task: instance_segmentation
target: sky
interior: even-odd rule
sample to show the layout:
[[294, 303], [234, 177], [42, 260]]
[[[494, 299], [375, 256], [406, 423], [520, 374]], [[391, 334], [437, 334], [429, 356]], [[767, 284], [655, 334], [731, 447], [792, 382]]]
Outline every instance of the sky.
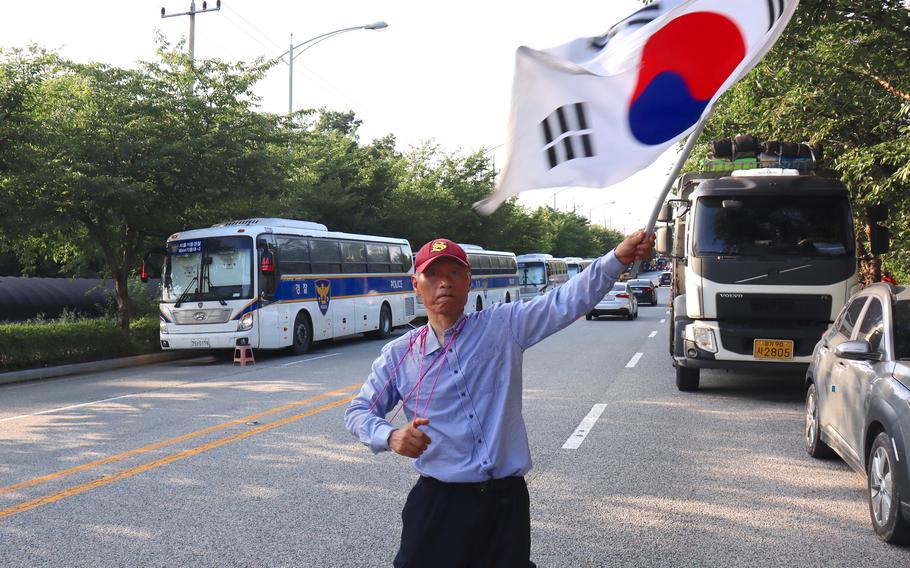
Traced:
[[[222, 0], [221, 10], [195, 15], [195, 59], [252, 60], [258, 57], [275, 57], [289, 49], [291, 33], [295, 44], [334, 30], [383, 21], [389, 26], [381, 31], [357, 30], [336, 35], [296, 53], [293, 78], [294, 109], [326, 107], [333, 110], [353, 110], [363, 122], [359, 133], [363, 142], [394, 133], [401, 151], [430, 140], [448, 152], [489, 151], [498, 166], [504, 163], [503, 147], [510, 103], [515, 51], [521, 44], [541, 50], [576, 38], [600, 35], [619, 19], [642, 6], [637, 0], [488, 1], [344, 0], [314, 2], [309, 0]], [[4, 0], [0, 28], [0, 47], [6, 49], [35, 43], [79, 62], [97, 61], [127, 68], [142, 60], [154, 60], [158, 33], [174, 44], [189, 35], [189, 16], [161, 18], [161, 7], [169, 14], [189, 11], [190, 0], [42, 0], [37, 2]], [[672, 149], [652, 166], [621, 183], [605, 189], [565, 188], [524, 192], [518, 201], [532, 209], [544, 204], [578, 212], [595, 222], [627, 233], [644, 226], [676, 157]], [[289, 68], [281, 62], [255, 87], [263, 111], [287, 113]]]

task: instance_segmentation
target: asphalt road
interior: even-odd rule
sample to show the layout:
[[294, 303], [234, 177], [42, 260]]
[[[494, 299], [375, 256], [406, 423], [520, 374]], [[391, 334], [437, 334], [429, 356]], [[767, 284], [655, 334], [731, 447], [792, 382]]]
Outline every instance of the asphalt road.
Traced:
[[[104, 567], [141, 566], [389, 566], [398, 544], [401, 507], [416, 476], [407, 460], [389, 453], [374, 456], [343, 428], [343, 407], [363, 379], [383, 342], [359, 338], [318, 345], [306, 356], [258, 353], [256, 366], [242, 368], [208, 358], [0, 387], [0, 566]], [[666, 308], [642, 306], [639, 319], [580, 320], [525, 353], [525, 410], [535, 466], [528, 479], [532, 502], [533, 559], [542, 567], [613, 566], [903, 566], [910, 564], [910, 549], [881, 544], [870, 527], [863, 479], [838, 460], [816, 461], [802, 449], [802, 377], [702, 371], [702, 390], [687, 394], [676, 391], [667, 350]], [[603, 411], [583, 439], [574, 432], [595, 406]], [[576, 449], [563, 449], [568, 440], [581, 441]]]

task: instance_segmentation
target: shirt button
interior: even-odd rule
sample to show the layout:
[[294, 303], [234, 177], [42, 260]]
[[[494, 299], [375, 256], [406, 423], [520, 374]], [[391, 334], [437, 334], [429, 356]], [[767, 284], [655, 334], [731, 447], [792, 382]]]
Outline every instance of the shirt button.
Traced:
[[482, 443], [482, 439], [478, 439], [477, 441], [478, 443]]
[[455, 372], [453, 373], [458, 374], [459, 371], [457, 369], [453, 371]]
[[465, 397], [466, 395], [465, 391], [464, 393], [463, 391], [461, 394], [462, 397]]
[[489, 464], [488, 463], [488, 461], [487, 460], [483, 460], [482, 464], [483, 463], [485, 465]]
[[473, 414], [469, 414], [469, 418], [474, 418], [474, 415]]

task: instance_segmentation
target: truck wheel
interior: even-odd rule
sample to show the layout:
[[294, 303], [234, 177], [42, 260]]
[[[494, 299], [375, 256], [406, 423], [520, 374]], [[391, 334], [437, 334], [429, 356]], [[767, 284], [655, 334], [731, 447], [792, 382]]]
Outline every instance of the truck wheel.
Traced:
[[310, 348], [312, 341], [312, 326], [308, 314], [303, 309], [296, 315], [293, 331], [293, 339], [292, 350], [295, 354], [300, 355], [306, 353]]
[[592, 321], [594, 318], [594, 317], [591, 313], [585, 315], [585, 319], [588, 321]]
[[677, 365], [676, 368], [676, 385], [679, 391], [696, 391], [699, 387], [699, 369], [695, 368], [688, 368]]
[[897, 463], [889, 435], [885, 432], [881, 432], [876, 437], [871, 448], [867, 474], [869, 503], [870, 514], [874, 529], [881, 539], [891, 544], [906, 543], [910, 537], [910, 524], [901, 514], [901, 500], [906, 498], [901, 493], [901, 488], [898, 481], [898, 473], [894, 467]]
[[391, 333], [392, 327], [392, 315], [388, 304], [383, 304], [380, 311], [379, 322], [379, 328], [376, 330], [369, 333], [369, 336], [378, 339], [387, 339]]
[[476, 300], [475, 311], [478, 312], [482, 311], [483, 307], [483, 303], [481, 298], [479, 295]]
[[809, 385], [806, 396], [805, 405], [805, 417], [804, 446], [808, 454], [814, 458], [825, 458], [833, 455], [832, 449], [820, 439], [820, 426], [819, 419], [817, 389], [814, 382]]

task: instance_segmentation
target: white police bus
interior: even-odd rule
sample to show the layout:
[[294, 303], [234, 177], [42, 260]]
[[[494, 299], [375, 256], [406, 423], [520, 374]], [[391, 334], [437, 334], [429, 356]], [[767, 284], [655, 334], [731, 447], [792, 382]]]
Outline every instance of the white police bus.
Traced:
[[[519, 292], [516, 257], [512, 252], [487, 250], [477, 245], [459, 243], [467, 255], [471, 268], [472, 280], [471, 287], [465, 307], [465, 313], [471, 313], [475, 311], [481, 311], [484, 307], [497, 302], [510, 303], [519, 299]], [[426, 310], [418, 293], [417, 298], [417, 317], [426, 317]]]
[[242, 345], [272, 349], [291, 347], [296, 354], [307, 352], [311, 342], [366, 332], [378, 338], [388, 337], [393, 327], [410, 323], [415, 312], [410, 243], [405, 239], [331, 232], [322, 224], [288, 219], [262, 218], [227, 222], [209, 228], [180, 232], [168, 238], [161, 288], [160, 319], [160, 340], [162, 349], [230, 349]]
[[521, 255], [517, 257], [520, 300], [527, 301], [550, 290], [559, 287], [569, 279], [567, 262], [561, 258], [555, 258], [549, 254], [534, 253]]
[[579, 257], [566, 257], [562, 260], [566, 262], [568, 274], [568, 278], [571, 278], [577, 275], [594, 261], [591, 259], [586, 259]]

